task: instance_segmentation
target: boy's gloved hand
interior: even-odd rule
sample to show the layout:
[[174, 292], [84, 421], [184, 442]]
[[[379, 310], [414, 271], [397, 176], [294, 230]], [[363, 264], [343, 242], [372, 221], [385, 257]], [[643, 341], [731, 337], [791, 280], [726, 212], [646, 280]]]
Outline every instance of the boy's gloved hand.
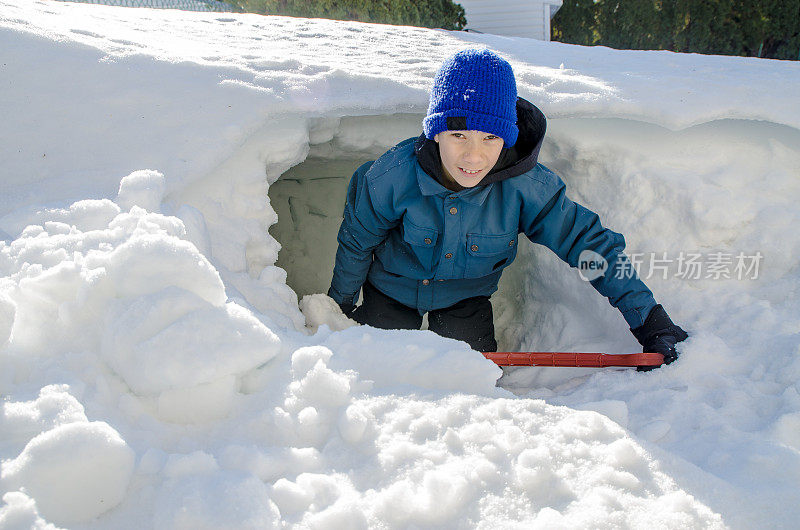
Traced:
[[356, 307], [354, 303], [343, 302], [338, 304], [342, 312], [346, 317], [350, 317], [351, 313], [355, 310]]
[[[355, 304], [351, 301], [345, 300], [341, 302], [336, 302], [340, 308], [342, 312], [346, 317], [350, 317], [350, 315], [355, 309]], [[336, 301], [333, 291], [333, 286], [328, 291], [327, 296]]]
[[[674, 345], [688, 338], [688, 334], [681, 328], [673, 323], [660, 303], [652, 309], [642, 326], [631, 330], [633, 334], [643, 347], [643, 352], [660, 353], [664, 356], [664, 364], [669, 364], [677, 360], [679, 354]], [[657, 366], [639, 366], [637, 371], [647, 371], [657, 368]]]

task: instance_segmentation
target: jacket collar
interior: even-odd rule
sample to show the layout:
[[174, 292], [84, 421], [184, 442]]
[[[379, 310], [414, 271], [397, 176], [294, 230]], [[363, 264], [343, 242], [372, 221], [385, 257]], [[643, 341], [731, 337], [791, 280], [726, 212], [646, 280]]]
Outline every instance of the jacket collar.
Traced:
[[477, 186], [456, 192], [446, 188], [427, 173], [418, 162], [415, 165], [418, 182], [423, 195], [429, 196], [434, 195], [453, 197], [460, 199], [473, 204], [480, 205], [484, 202], [492, 187], [491, 185], [481, 186]]
[[[484, 187], [488, 184], [523, 174], [536, 166], [546, 130], [546, 119], [542, 112], [533, 104], [522, 98], [518, 98], [516, 105], [519, 134], [517, 142], [510, 148], [504, 147], [496, 164], [474, 189]], [[427, 180], [432, 181], [447, 192], [455, 194], [464, 192], [451, 192], [442, 185], [441, 162], [438, 145], [435, 141], [427, 139], [423, 133], [415, 142], [415, 152], [419, 165], [428, 176]], [[421, 187], [424, 179], [420, 178]]]

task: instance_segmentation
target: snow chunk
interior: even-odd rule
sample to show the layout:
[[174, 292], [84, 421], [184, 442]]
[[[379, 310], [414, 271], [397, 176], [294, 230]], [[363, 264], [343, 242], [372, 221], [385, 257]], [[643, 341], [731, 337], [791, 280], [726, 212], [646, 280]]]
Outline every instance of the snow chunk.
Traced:
[[47, 522], [40, 517], [36, 507], [35, 501], [21, 492], [8, 492], [3, 497], [3, 501], [7, 504], [0, 509], [0, 528], [7, 530], [57, 530], [57, 527]]
[[263, 530], [280, 527], [280, 512], [270, 498], [268, 487], [256, 477], [236, 472], [222, 471], [215, 474], [200, 474], [169, 481], [163, 486], [157, 496], [155, 506], [154, 527], [181, 530], [216, 530], [222, 528], [229, 528]]
[[299, 512], [307, 509], [313, 500], [313, 492], [308, 491], [296, 483], [282, 477], [273, 485], [272, 494], [274, 500], [282, 513], [290, 513]]
[[41, 389], [37, 399], [29, 402], [6, 402], [0, 413], [0, 431], [10, 438], [23, 438], [28, 439], [42, 432], [67, 424], [88, 421], [83, 406], [75, 397], [68, 393], [69, 385], [50, 385]]
[[81, 231], [102, 230], [106, 228], [110, 223], [121, 211], [119, 206], [110, 200], [106, 199], [96, 200], [88, 199], [75, 202], [69, 208], [68, 223], [74, 226]]
[[326, 295], [322, 294], [305, 295], [301, 300], [299, 304], [300, 309], [306, 319], [306, 326], [311, 329], [312, 333], [316, 333], [320, 325], [326, 325], [332, 330], [339, 331], [358, 324], [355, 321], [343, 315], [338, 305], [335, 301]]
[[87, 259], [87, 265], [94, 267], [104, 266], [116, 292], [122, 296], [135, 296], [148, 293], [152, 293], [171, 286], [180, 287], [196, 294], [215, 306], [222, 306], [226, 300], [224, 286], [216, 270], [191, 242], [161, 234], [145, 234], [135, 233], [130, 238], [111, 252], [103, 255], [95, 254], [95, 259]]
[[2, 479], [18, 487], [24, 487], [36, 501], [40, 511], [47, 519], [63, 524], [86, 522], [113, 508], [123, 500], [134, 469], [135, 455], [133, 451], [114, 429], [104, 422], [65, 424], [39, 435], [31, 440], [19, 456], [3, 468]]
[[341, 406], [349, 401], [351, 389], [351, 380], [347, 376], [333, 371], [327, 367], [323, 361], [319, 360], [307, 373], [302, 380], [293, 382], [290, 386], [290, 391], [303, 402], [319, 406], [325, 406], [334, 407]]
[[282, 407], [275, 407], [272, 413], [272, 420], [278, 432], [288, 440], [293, 440], [296, 445], [307, 446], [320, 446], [334, 428], [343, 408], [351, 402], [353, 393], [359, 390], [362, 385], [358, 383], [358, 374], [351, 370], [338, 372], [330, 369], [327, 365], [333, 354], [329, 349], [319, 346], [299, 348], [292, 356], [292, 374], [293, 380], [289, 385]]
[[159, 212], [161, 202], [163, 198], [166, 184], [165, 178], [163, 174], [157, 171], [151, 170], [138, 170], [121, 179], [116, 202], [124, 211], [128, 211], [134, 206], [138, 206], [148, 211], [155, 212]]
[[301, 378], [306, 374], [321, 360], [324, 365], [332, 358], [333, 352], [328, 348], [320, 346], [312, 346], [300, 348], [293, 353], [291, 358], [292, 370], [295, 376]]
[[273, 488], [273, 494], [280, 495], [285, 507], [281, 512], [288, 514], [301, 510], [306, 511], [298, 525], [305, 528], [345, 528], [363, 530], [370, 528], [367, 518], [357, 500], [355, 488], [347, 475], [336, 473], [328, 474], [304, 473], [299, 475], [294, 483], [287, 481], [278, 481]]
[[[242, 373], [271, 359], [278, 351], [280, 342], [277, 336], [251, 313], [233, 302], [219, 307], [189, 291], [173, 286], [152, 294], [116, 301], [107, 318], [102, 344], [102, 354], [110, 366], [122, 377], [135, 393], [142, 395], [154, 395], [169, 389], [190, 387], [215, 382], [216, 386], [206, 387], [218, 396], [228, 394], [233, 381], [229, 379], [220, 381], [223, 377]], [[173, 418], [184, 417], [178, 410], [177, 396], [170, 395], [162, 403]]]
[[358, 325], [332, 334], [320, 344], [336, 353], [329, 362], [332, 369], [351, 369], [358, 373], [361, 379], [375, 382], [375, 388], [391, 389], [410, 385], [427, 389], [460, 391], [486, 395], [507, 396], [507, 391], [495, 388], [495, 383], [501, 372], [498, 366], [473, 350], [464, 342], [443, 338], [429, 331], [385, 330]]
[[355, 444], [361, 441], [365, 436], [368, 430], [374, 428], [374, 419], [365, 408], [357, 404], [353, 404], [346, 409], [340, 417], [338, 425], [340, 435], [343, 440], [351, 444]]

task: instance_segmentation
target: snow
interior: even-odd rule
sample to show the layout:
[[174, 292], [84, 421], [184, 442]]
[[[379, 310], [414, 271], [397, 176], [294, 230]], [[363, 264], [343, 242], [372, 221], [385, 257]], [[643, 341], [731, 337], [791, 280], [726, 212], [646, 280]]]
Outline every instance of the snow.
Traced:
[[148, 170], [140, 170], [132, 173], [121, 180], [116, 202], [123, 211], [130, 211], [132, 207], [137, 206], [146, 210], [158, 212], [164, 195], [164, 190], [166, 181], [164, 175], [156, 171]]
[[3, 528], [11, 530], [27, 530], [31, 529], [40, 530], [56, 530], [55, 526], [47, 522], [39, 516], [38, 512], [35, 505], [35, 501], [23, 493], [19, 492], [8, 492], [3, 497], [4, 507], [0, 509], [0, 524]]
[[[501, 528], [739, 528], [792, 527], [800, 516], [800, 354], [797, 285], [800, 113], [795, 94], [800, 66], [792, 62], [581, 47], [488, 35], [320, 20], [122, 8], [40, 0], [0, 0], [0, 404], [0, 527], [5, 528]], [[541, 160], [565, 178], [572, 197], [598, 212], [606, 225], [625, 234], [629, 255], [645, 254], [641, 274], [675, 321], [691, 332], [678, 363], [653, 371], [524, 368], [501, 370], [462, 343], [422, 331], [376, 330], [355, 325], [323, 294], [328, 287], [346, 183], [354, 169], [403, 139], [419, 134], [431, 79], [444, 57], [468, 46], [489, 46], [511, 61], [523, 96], [540, 106], [550, 121]], [[518, 263], [505, 274], [493, 302], [501, 349], [632, 352], [638, 347], [620, 315], [550, 252], [521, 240]], [[707, 268], [715, 253], [763, 256], [757, 275], [709, 274], [676, 276], [679, 255], [697, 253]]]
[[135, 453], [111, 426], [104, 422], [82, 422], [78, 421], [65, 424], [46, 431], [30, 440], [17, 458], [3, 465], [2, 480], [12, 489], [23, 488], [33, 496], [41, 513], [47, 517], [67, 523], [80, 522], [97, 516], [119, 504], [125, 496], [134, 469]]

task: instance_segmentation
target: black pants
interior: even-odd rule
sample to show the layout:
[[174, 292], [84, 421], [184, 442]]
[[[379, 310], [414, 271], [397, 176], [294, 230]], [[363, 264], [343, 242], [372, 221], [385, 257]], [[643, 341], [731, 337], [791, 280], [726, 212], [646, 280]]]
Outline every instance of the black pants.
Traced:
[[[430, 330], [444, 337], [465, 341], [475, 350], [482, 352], [491, 352], [498, 351], [494, 333], [492, 306], [487, 296], [479, 296], [463, 300], [447, 308], [433, 310], [428, 313]], [[363, 303], [350, 315], [353, 319], [362, 324], [384, 329], [420, 329], [422, 317], [417, 310], [404, 305], [381, 292], [367, 281], [363, 287]]]

